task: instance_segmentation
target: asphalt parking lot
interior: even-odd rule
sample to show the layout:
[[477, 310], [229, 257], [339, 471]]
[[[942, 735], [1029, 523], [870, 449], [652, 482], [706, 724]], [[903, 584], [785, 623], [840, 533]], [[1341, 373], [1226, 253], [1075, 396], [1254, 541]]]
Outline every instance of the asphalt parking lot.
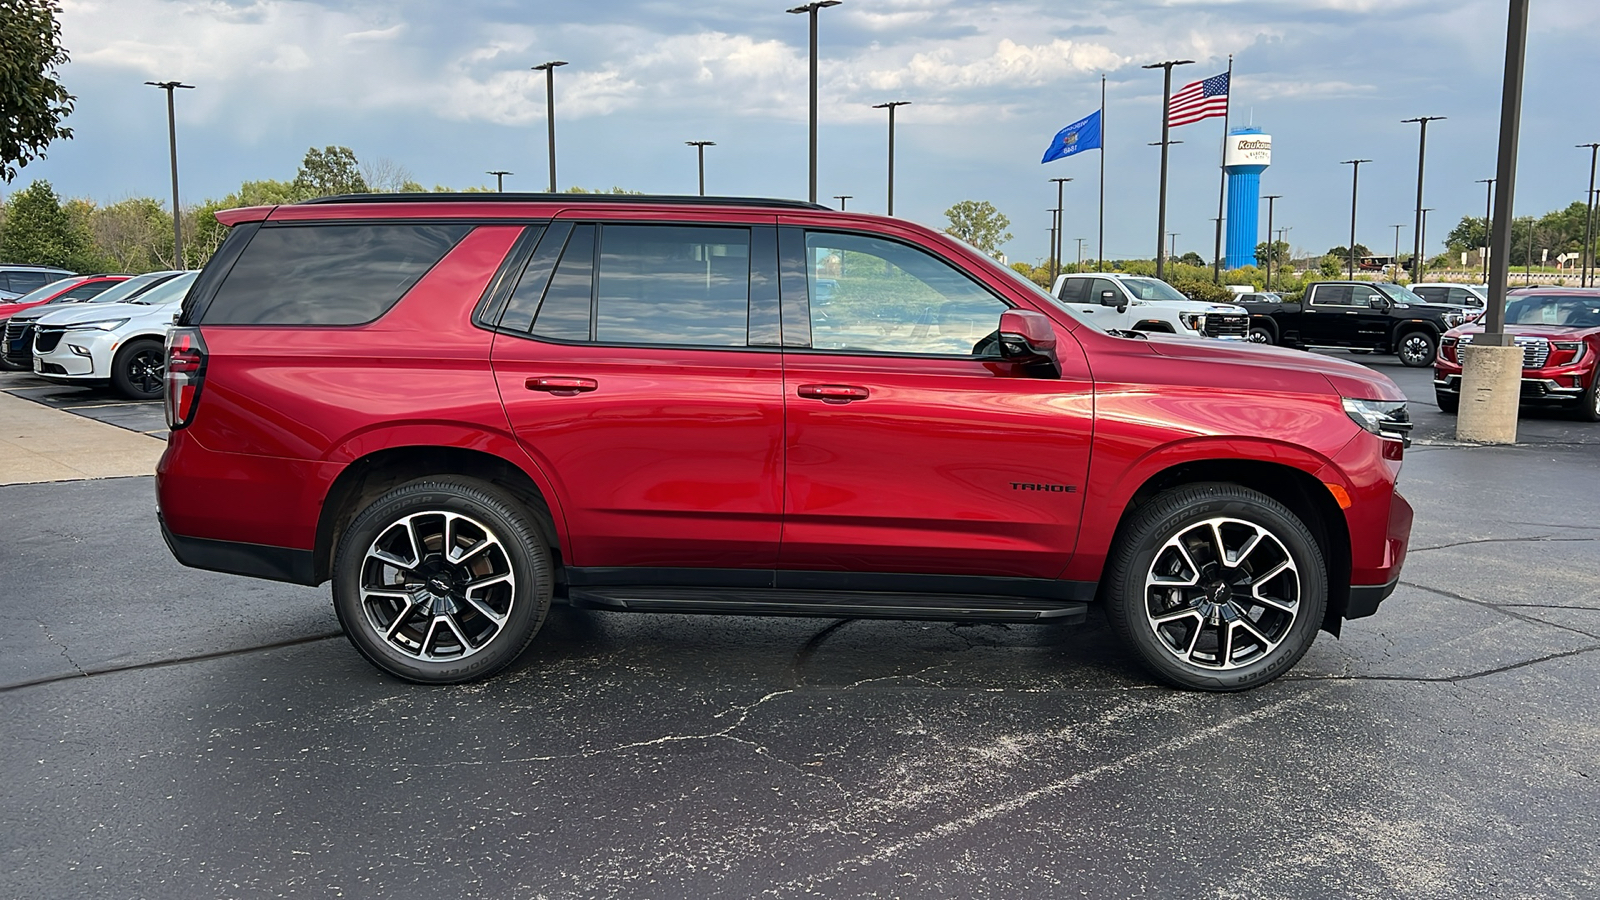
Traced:
[[[1296, 897], [1597, 897], [1600, 889], [1600, 565], [1600, 428], [1553, 414], [1525, 415], [1515, 447], [1461, 446], [1433, 404], [1428, 370], [1405, 369], [1388, 357], [1357, 357], [1394, 378], [1413, 399], [1417, 427], [1400, 485], [1418, 512], [1403, 583], [1375, 617], [1348, 623], [1340, 640], [1324, 634], [1291, 675], [1243, 696], [1192, 695], [1154, 686], [1100, 626], [1020, 627], [907, 622], [648, 616], [557, 609], [531, 649], [503, 676], [474, 686], [429, 688], [396, 682], [366, 665], [339, 635], [326, 592], [183, 569], [170, 558], [155, 527], [152, 479], [140, 477], [0, 486], [0, 569], [10, 634], [0, 665], [1, 897]], [[140, 432], [159, 429], [160, 413], [37, 388], [30, 398]], [[0, 390], [27, 397], [27, 376], [0, 376]]]

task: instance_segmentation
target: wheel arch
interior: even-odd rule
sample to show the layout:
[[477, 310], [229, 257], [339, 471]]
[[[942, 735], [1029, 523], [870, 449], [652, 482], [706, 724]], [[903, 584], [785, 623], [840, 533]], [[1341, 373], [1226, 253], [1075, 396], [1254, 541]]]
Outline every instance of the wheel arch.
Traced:
[[1139, 509], [1167, 490], [1189, 484], [1214, 482], [1229, 483], [1256, 490], [1284, 505], [1302, 521], [1315, 537], [1327, 567], [1328, 601], [1322, 628], [1337, 636], [1348, 606], [1352, 558], [1348, 522], [1332, 493], [1309, 472], [1293, 465], [1254, 459], [1210, 458], [1176, 462], [1151, 474], [1143, 480], [1124, 506], [1113, 531], [1109, 548], [1117, 546], [1127, 525]]
[[312, 561], [317, 584], [329, 578], [339, 535], [368, 503], [397, 485], [431, 476], [456, 475], [482, 479], [506, 491], [530, 512], [554, 556], [559, 573], [565, 534], [564, 522], [558, 510], [549, 500], [550, 495], [527, 470], [502, 456], [482, 449], [455, 446], [409, 445], [378, 449], [356, 458], [343, 468], [326, 491], [317, 523]]
[[1155, 333], [1162, 333], [1175, 334], [1176, 332], [1172, 325], [1164, 320], [1151, 318], [1141, 320], [1131, 325], [1131, 330]]

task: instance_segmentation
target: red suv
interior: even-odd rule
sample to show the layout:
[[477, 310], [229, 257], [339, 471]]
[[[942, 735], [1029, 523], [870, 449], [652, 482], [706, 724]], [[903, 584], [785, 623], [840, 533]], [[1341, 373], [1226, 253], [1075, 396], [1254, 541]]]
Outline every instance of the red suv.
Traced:
[[[1581, 418], [1593, 422], [1600, 421], [1600, 288], [1522, 288], [1507, 294], [1505, 330], [1523, 350], [1524, 363], [1521, 386], [1521, 404], [1564, 407], [1575, 410]], [[1484, 329], [1481, 320], [1449, 330], [1441, 339], [1440, 352], [1435, 362], [1436, 403], [1443, 412], [1454, 413], [1459, 409], [1462, 369], [1458, 348]]]
[[607, 610], [1048, 622], [1080, 620], [1097, 600], [1120, 636], [1157, 676], [1183, 687], [1224, 691], [1255, 687], [1287, 671], [1322, 631], [1373, 613], [1397, 583], [1413, 512], [1394, 488], [1410, 426], [1403, 395], [1389, 379], [1356, 365], [1290, 350], [1097, 330], [1020, 276], [949, 237], [906, 221], [794, 202], [746, 199], [496, 194], [355, 196], [219, 213], [232, 232], [195, 285], [169, 338], [166, 395], [172, 437], [157, 473], [163, 534], [185, 565], [312, 585], [331, 580], [335, 609], [352, 644], [379, 668], [416, 682], [453, 683], [492, 674], [532, 642], [553, 600]]

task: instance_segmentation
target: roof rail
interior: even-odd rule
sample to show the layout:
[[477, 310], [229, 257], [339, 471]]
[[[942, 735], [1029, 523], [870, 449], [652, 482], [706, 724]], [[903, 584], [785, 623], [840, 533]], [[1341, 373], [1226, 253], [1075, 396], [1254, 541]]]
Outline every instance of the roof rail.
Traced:
[[502, 192], [424, 192], [420, 193], [376, 193], [335, 195], [300, 201], [295, 205], [309, 205], [339, 203], [428, 203], [453, 202], [527, 203], [600, 204], [619, 203], [658, 204], [693, 206], [737, 206], [831, 211], [831, 207], [805, 201], [784, 199], [716, 196], [631, 194]]

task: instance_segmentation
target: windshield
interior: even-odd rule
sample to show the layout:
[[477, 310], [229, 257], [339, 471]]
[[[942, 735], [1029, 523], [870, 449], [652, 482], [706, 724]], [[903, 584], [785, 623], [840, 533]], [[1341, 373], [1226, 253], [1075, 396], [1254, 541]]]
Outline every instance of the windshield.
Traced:
[[1600, 297], [1585, 297], [1537, 295], [1508, 297], [1505, 322], [1509, 325], [1536, 325], [1587, 328], [1600, 327]]
[[11, 300], [0, 300], [0, 302], [23, 304], [42, 301], [70, 287], [66, 284], [69, 280], [79, 283], [88, 279], [83, 277], [72, 277], [57, 280]]
[[157, 306], [176, 302], [182, 300], [189, 288], [200, 274], [196, 271], [176, 276], [149, 289], [128, 302]]
[[1170, 301], [1187, 302], [1188, 298], [1163, 281], [1152, 278], [1121, 278], [1120, 283], [1137, 299], [1144, 301]]
[[154, 286], [176, 277], [179, 273], [168, 271], [151, 273], [130, 278], [83, 302], [92, 303], [126, 302], [137, 297]]
[[1391, 283], [1380, 283], [1375, 285], [1379, 290], [1386, 293], [1394, 302], [1408, 304], [1421, 304], [1426, 305], [1428, 301], [1405, 287]]

